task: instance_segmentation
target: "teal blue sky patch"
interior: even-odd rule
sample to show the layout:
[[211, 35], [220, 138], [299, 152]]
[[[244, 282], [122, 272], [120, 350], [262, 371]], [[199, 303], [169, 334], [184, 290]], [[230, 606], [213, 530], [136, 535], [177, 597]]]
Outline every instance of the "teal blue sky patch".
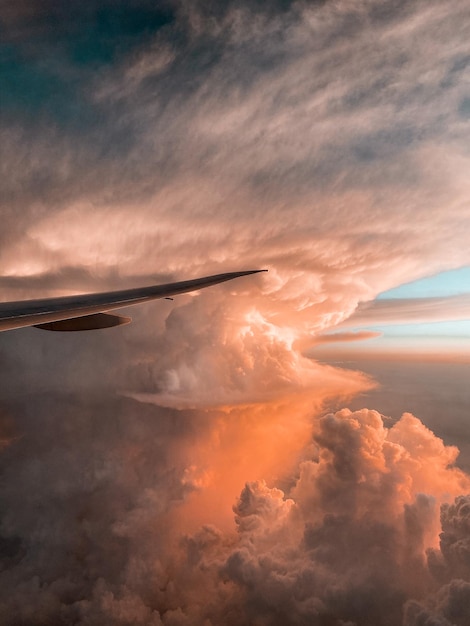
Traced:
[[370, 330], [380, 333], [385, 337], [452, 337], [460, 337], [466, 339], [470, 337], [470, 320], [460, 320], [458, 321], [444, 321], [429, 323], [395, 324], [371, 327]]
[[470, 267], [465, 267], [459, 269], [443, 272], [436, 275], [401, 285], [378, 295], [376, 299], [384, 299], [411, 298], [449, 296], [470, 293]]

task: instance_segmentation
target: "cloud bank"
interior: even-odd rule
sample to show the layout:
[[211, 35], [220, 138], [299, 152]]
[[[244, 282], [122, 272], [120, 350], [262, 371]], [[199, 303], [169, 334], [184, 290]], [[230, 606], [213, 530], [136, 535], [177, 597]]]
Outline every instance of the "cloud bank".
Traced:
[[[285, 492], [260, 480], [246, 484], [234, 506], [236, 533], [207, 524], [181, 537], [181, 521], [194, 510], [190, 493], [204, 489], [204, 477], [189, 476], [188, 472], [162, 477], [157, 468], [167, 461], [157, 460], [142, 428], [146, 418], [141, 412], [138, 427], [128, 428], [126, 445], [117, 434], [100, 466], [90, 454], [87, 466], [79, 469], [76, 463], [84, 460], [83, 450], [70, 457], [67, 471], [62, 468], [60, 481], [53, 478], [64, 444], [64, 433], [59, 433], [62, 447], [37, 453], [15, 477], [16, 489], [1, 488], [10, 508], [2, 523], [3, 544], [2, 613], [14, 623], [103, 624], [363, 624], [465, 624], [468, 614], [469, 540], [469, 497], [457, 495], [470, 489], [470, 478], [454, 466], [457, 448], [448, 447], [409, 413], [388, 429], [379, 413], [365, 409], [354, 413], [346, 409], [321, 417]], [[31, 481], [36, 464], [36, 497], [19, 505], [21, 481]], [[95, 438], [96, 446], [103, 446], [100, 430], [107, 430], [102, 424]], [[37, 461], [45, 454], [47, 463]], [[111, 415], [100, 415], [109, 422]], [[116, 472], [117, 461], [123, 470]], [[50, 480], [45, 480], [46, 465]]]
[[[467, 60], [466, 12], [461, 3], [389, 2], [385, 10], [377, 2], [339, 3], [280, 3], [271, 9], [236, 1], [216, 10], [203, 3], [137, 3], [133, 10], [118, 1], [114, 13], [91, 3], [66, 15], [53, 4], [23, 3], [16, 13], [10, 9], [2, 20], [13, 51], [6, 73], [12, 85], [2, 127], [4, 224], [0, 262], [6, 278], [56, 275], [56, 290], [89, 289], [113, 282], [113, 270], [123, 280], [137, 276], [148, 282], [155, 276], [189, 276], [247, 265], [272, 268], [264, 290], [264, 310], [281, 322], [304, 326], [314, 331], [334, 325], [352, 313], [360, 300], [368, 300], [381, 290], [426, 273], [470, 263], [464, 223], [468, 218], [468, 165], [464, 73]], [[28, 284], [20, 291], [7, 281], [4, 298], [28, 297]], [[77, 282], [77, 271], [89, 271], [88, 279]], [[41, 112], [32, 118], [30, 108]]]
[[386, 299], [360, 304], [354, 313], [344, 324], [357, 326], [390, 323], [411, 323], [430, 322], [446, 320], [467, 320], [470, 316], [470, 298], [468, 294], [455, 296], [441, 297], [394, 299]]

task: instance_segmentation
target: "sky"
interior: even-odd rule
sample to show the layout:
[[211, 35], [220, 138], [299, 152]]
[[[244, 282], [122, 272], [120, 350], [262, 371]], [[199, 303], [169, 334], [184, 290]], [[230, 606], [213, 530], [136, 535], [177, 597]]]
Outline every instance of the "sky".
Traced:
[[128, 326], [87, 333], [50, 333], [31, 328], [0, 333], [0, 621], [15, 626], [244, 626], [467, 626], [470, 620], [470, 292], [469, 119], [470, 7], [460, 0], [321, 0], [317, 1], [91, 0], [84, 2], [0, 0], [0, 212], [0, 288], [2, 301], [120, 289], [232, 271], [266, 268], [270, 271], [179, 297], [122, 310], [134, 319]]
[[[324, 357], [329, 358], [340, 353], [344, 356], [357, 354], [361, 359], [370, 354], [377, 357], [381, 355], [387, 359], [405, 354], [409, 357], [420, 358], [424, 355], [429, 359], [447, 360], [469, 362], [470, 346], [470, 268], [464, 267], [457, 270], [446, 271], [435, 275], [400, 285], [380, 294], [373, 300], [359, 304], [354, 313], [346, 320], [338, 326], [338, 330], [317, 335], [316, 340], [322, 350]], [[373, 340], [363, 346], [362, 340]], [[319, 356], [319, 351], [313, 351], [313, 356]], [[358, 346], [351, 343], [356, 341], [362, 342]]]

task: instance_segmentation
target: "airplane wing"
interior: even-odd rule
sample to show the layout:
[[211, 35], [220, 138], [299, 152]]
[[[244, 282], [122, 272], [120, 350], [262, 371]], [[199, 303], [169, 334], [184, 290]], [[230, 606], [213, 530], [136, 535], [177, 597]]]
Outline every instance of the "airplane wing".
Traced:
[[131, 318], [110, 314], [108, 311], [161, 298], [165, 298], [207, 287], [243, 276], [257, 273], [268, 270], [251, 270], [246, 271], [226, 273], [185, 281], [117, 291], [13, 302], [0, 303], [0, 331], [15, 329], [30, 326], [34, 326], [45, 330], [60, 331], [76, 331], [98, 329], [121, 325], [130, 322]]

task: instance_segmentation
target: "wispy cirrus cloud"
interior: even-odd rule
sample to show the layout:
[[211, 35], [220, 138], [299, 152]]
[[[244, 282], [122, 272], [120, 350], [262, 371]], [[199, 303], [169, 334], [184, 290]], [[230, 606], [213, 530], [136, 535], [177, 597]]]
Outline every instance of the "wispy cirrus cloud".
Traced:
[[390, 299], [382, 299], [360, 304], [352, 316], [342, 325], [354, 326], [426, 322], [433, 322], [449, 320], [461, 320], [470, 319], [470, 294], [464, 294], [455, 296], [422, 298]]
[[311, 340], [316, 344], [351, 342], [359, 341], [376, 338], [380, 336], [381, 332], [364, 330], [365, 331], [341, 332], [337, 332], [324, 334], [320, 334]]

